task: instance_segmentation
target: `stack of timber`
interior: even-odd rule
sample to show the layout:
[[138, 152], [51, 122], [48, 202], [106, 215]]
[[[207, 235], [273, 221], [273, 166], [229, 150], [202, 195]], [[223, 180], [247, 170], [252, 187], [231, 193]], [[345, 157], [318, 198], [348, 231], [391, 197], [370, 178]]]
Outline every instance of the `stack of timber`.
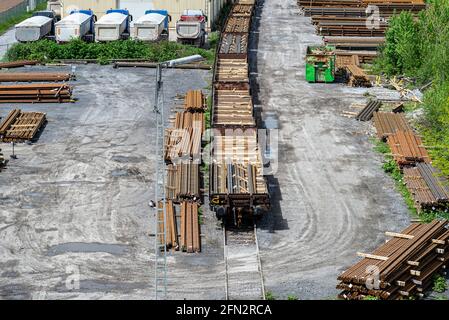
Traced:
[[[159, 211], [158, 227], [160, 236], [159, 243], [165, 243], [167, 249], [179, 250], [178, 235], [178, 231], [176, 218], [176, 214], [173, 202], [169, 200], [165, 202], [166, 210], [166, 220], [163, 215], [164, 215], [163, 211]], [[168, 224], [165, 230], [166, 234], [166, 240], [164, 240], [164, 220]], [[159, 208], [162, 208], [164, 204], [161, 200], [159, 203]]]
[[416, 163], [421, 162], [429, 163], [432, 162], [426, 149], [423, 145], [421, 138], [413, 133], [412, 131], [408, 131], [398, 130], [394, 134], [387, 136], [387, 142], [390, 147], [394, 159], [399, 166], [412, 165]]
[[353, 87], [371, 87], [371, 83], [369, 79], [367, 74], [361, 68], [355, 64], [350, 64], [346, 66], [347, 73], [349, 78], [349, 80], [348, 84]]
[[184, 100], [184, 107], [185, 111], [196, 112], [204, 112], [207, 105], [205, 96], [202, 92], [201, 90], [191, 90], [187, 92], [187, 93]]
[[382, 105], [382, 103], [378, 100], [373, 100], [368, 102], [366, 106], [356, 115], [356, 119], [360, 121], [369, 121], [373, 116], [374, 112], [378, 111]]
[[32, 141], [43, 126], [46, 122], [46, 114], [39, 112], [23, 112], [19, 109], [13, 109], [3, 121], [0, 125], [0, 133], [1, 141], [6, 142], [17, 142]]
[[72, 102], [72, 87], [66, 84], [22, 84], [18, 85], [0, 85], [0, 103], [53, 103]]
[[31, 60], [22, 60], [20, 61], [16, 61], [10, 62], [0, 63], [0, 69], [4, 69], [15, 68], [23, 67], [29, 65], [36, 65], [37, 63], [37, 61]]
[[368, 295], [390, 300], [416, 298], [423, 297], [425, 292], [432, 286], [432, 277], [446, 267], [449, 256], [449, 231], [447, 227], [448, 220], [440, 221], [436, 220], [428, 224], [414, 223], [399, 233], [387, 232], [386, 235], [393, 238], [382, 245], [371, 254], [358, 253], [363, 259], [337, 277], [340, 282], [336, 288], [342, 290], [339, 296], [344, 299], [353, 300], [363, 299]]
[[173, 165], [171, 164], [167, 166], [166, 191], [166, 198], [178, 202], [186, 199], [199, 200], [200, 193], [199, 184], [199, 164], [196, 164], [189, 162], [184, 163]]
[[449, 187], [448, 180], [436, 169], [432, 165], [425, 163], [417, 163], [415, 167], [404, 167], [403, 169], [405, 185], [413, 197], [414, 199], [416, 209], [420, 212], [425, 209], [430, 210], [440, 209], [442, 210], [447, 209], [449, 202]]
[[181, 203], [181, 218], [180, 245], [180, 249], [189, 253], [197, 253], [201, 251], [200, 228], [199, 221], [198, 204], [194, 202], [185, 201]]
[[43, 82], [47, 81], [52, 82], [57, 82], [68, 81], [72, 79], [72, 75], [67, 73], [16, 73], [9, 72], [7, 73], [0, 73], [0, 82]]
[[403, 113], [385, 112], [374, 112], [373, 116], [374, 124], [377, 132], [377, 136], [382, 140], [386, 140], [387, 137], [395, 133], [400, 130], [403, 131], [411, 131], [412, 129], [405, 117]]

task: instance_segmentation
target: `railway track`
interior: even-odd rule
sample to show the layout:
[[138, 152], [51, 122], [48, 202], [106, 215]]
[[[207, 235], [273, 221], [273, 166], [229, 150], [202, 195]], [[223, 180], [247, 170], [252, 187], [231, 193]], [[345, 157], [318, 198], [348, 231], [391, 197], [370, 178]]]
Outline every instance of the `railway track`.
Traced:
[[257, 228], [255, 223], [254, 226], [243, 229], [236, 229], [223, 227], [224, 239], [225, 280], [225, 286], [226, 300], [265, 300], [265, 295], [264, 280], [259, 250], [257, 235]]

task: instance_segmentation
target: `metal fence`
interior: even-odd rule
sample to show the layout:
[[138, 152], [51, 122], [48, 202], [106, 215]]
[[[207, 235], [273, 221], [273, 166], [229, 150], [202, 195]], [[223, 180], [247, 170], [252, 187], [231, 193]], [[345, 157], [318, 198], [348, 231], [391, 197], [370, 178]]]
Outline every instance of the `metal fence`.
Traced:
[[[0, 13], [0, 24], [1, 24], [9, 20], [14, 17], [19, 15], [27, 11], [28, 3], [29, 5], [29, 0], [25, 0], [10, 9], [9, 9]], [[36, 5], [40, 5], [48, 0], [35, 0]]]

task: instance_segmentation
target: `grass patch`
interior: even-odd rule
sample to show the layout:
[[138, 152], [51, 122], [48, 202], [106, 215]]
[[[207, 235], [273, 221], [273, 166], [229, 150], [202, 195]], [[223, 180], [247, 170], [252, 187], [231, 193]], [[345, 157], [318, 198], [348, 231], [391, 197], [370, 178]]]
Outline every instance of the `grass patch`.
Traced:
[[38, 5], [34, 11], [30, 12], [25, 12], [16, 16], [12, 17], [4, 22], [0, 24], [0, 35], [4, 34], [7, 31], [12, 27], [26, 19], [32, 16], [33, 13], [37, 11], [45, 10], [47, 6], [46, 2], [43, 3]]
[[6, 57], [8, 61], [25, 60], [36, 60], [42, 62], [50, 62], [63, 59], [93, 59], [103, 64], [107, 63], [112, 59], [143, 59], [155, 62], [161, 62], [193, 55], [198, 54], [205, 58], [210, 65], [214, 63], [215, 54], [215, 50], [207, 50], [188, 45], [184, 45], [173, 42], [164, 41], [156, 43], [147, 43], [139, 41], [129, 40], [123, 40], [104, 43], [87, 43], [79, 39], [75, 39], [67, 43], [61, 44], [48, 40], [42, 40], [31, 43], [18, 43], [13, 45], [7, 52]]
[[363, 300], [379, 300], [379, 298], [374, 296], [368, 295], [364, 297]]
[[288, 295], [287, 298], [287, 300], [293, 301], [294, 300], [299, 300], [297, 296], [295, 295]]
[[267, 291], [265, 295], [266, 300], [276, 300], [276, 298], [274, 294], [270, 291]]

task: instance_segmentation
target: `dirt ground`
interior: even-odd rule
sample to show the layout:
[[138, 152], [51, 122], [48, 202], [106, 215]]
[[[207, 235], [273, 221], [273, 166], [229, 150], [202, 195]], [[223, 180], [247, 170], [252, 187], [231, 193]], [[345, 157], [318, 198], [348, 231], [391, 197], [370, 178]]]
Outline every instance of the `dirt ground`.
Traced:
[[[266, 0], [261, 2], [258, 34], [258, 50], [252, 54], [257, 57], [256, 74], [259, 104], [264, 114], [274, 112], [279, 118], [279, 168], [270, 181], [273, 203], [272, 213], [262, 222], [258, 232], [267, 291], [282, 299], [292, 294], [301, 299], [333, 299], [338, 292], [335, 288], [337, 275], [356, 261], [356, 251], [369, 252], [385, 240], [384, 231], [399, 230], [408, 224], [409, 216], [403, 200], [394, 189], [393, 181], [381, 170], [381, 157], [373, 152], [367, 133], [372, 125], [343, 116], [343, 111], [348, 109], [352, 102], [365, 102], [364, 89], [352, 89], [343, 84], [308, 84], [304, 78], [306, 45], [322, 43], [320, 37], [316, 35], [308, 17], [301, 16], [295, 0]], [[381, 95], [380, 90], [373, 90], [376, 94]]]

